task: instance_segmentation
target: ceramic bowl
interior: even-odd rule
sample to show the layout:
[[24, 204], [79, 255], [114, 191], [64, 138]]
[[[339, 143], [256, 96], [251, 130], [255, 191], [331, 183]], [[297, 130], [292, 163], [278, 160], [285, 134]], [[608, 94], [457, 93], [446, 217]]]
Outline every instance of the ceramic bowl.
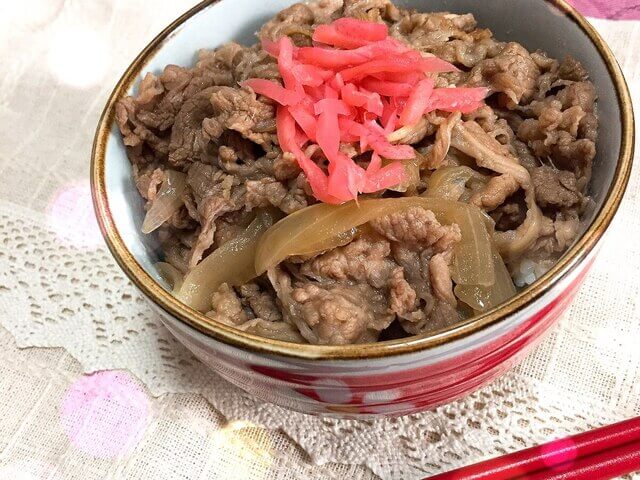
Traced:
[[633, 153], [633, 114], [628, 90], [619, 67], [608, 47], [588, 22], [563, 0], [429, 0], [400, 0], [399, 5], [425, 11], [473, 12], [481, 26], [490, 28], [498, 39], [518, 41], [531, 50], [540, 49], [559, 59], [570, 53], [586, 66], [599, 92], [600, 135], [590, 191], [597, 206], [589, 216], [587, 230], [548, 273], [504, 305], [446, 330], [400, 340], [353, 346], [320, 346], [292, 344], [257, 337], [215, 322], [172, 298], [153, 266], [160, 258], [156, 240], [139, 232], [144, 215], [143, 202], [133, 184], [130, 165], [114, 121], [114, 104], [121, 96], [135, 92], [138, 82], [147, 71], [160, 72], [166, 64], [192, 65], [197, 49], [214, 47], [231, 40], [249, 44], [256, 41], [254, 32], [275, 13], [294, 2], [287, 0], [223, 0], [202, 2], [171, 24], [141, 52], [124, 74], [109, 99], [97, 129], [92, 156], [91, 174], [95, 207], [102, 231], [117, 262], [159, 313], [166, 327], [201, 360], [229, 381], [261, 399], [302, 412], [342, 416], [401, 415], [428, 409], [469, 393], [511, 368], [551, 328], [573, 299], [597, 253], [599, 244], [619, 205], [629, 177]]

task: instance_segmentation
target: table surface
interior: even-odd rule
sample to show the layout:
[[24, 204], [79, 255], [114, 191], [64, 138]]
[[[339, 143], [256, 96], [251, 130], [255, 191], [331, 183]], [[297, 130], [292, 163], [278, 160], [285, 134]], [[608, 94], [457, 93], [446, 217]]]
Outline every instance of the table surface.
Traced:
[[[627, 196], [588, 279], [571, 310], [545, 342], [513, 372], [474, 395], [436, 411], [392, 421], [366, 423], [319, 420], [261, 404], [206, 371], [165, 332], [106, 252], [92, 217], [88, 186], [88, 162], [93, 132], [106, 97], [124, 69], [155, 33], [196, 2], [192, 0], [94, 0], [26, 0], [0, 4], [0, 175], [0, 480], [185, 479], [234, 478], [263, 479], [326, 478], [417, 478], [549, 439], [640, 414], [640, 311], [638, 282], [632, 281], [640, 266], [640, 208], [638, 167], [634, 171]], [[574, 0], [609, 42], [622, 65], [637, 105], [640, 83], [640, 1], [618, 1], [614, 7], [603, 0]]]

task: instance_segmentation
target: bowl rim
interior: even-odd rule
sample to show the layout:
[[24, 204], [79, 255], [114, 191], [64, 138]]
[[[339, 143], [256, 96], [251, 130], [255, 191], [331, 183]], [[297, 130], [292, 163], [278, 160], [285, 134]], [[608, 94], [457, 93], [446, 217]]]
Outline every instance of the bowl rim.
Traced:
[[95, 134], [91, 156], [91, 188], [94, 206], [99, 225], [108, 247], [120, 267], [141, 291], [166, 313], [209, 337], [229, 345], [257, 353], [304, 359], [325, 360], [348, 360], [387, 357], [431, 349], [477, 333], [497, 324], [524, 309], [540, 298], [584, 261], [603, 236], [619, 206], [629, 181], [634, 151], [634, 116], [630, 93], [621, 69], [609, 47], [590, 23], [572, 6], [564, 0], [540, 0], [559, 9], [585, 33], [596, 48], [605, 64], [614, 84], [620, 112], [621, 129], [620, 152], [614, 177], [603, 203], [592, 224], [580, 238], [543, 277], [504, 304], [490, 311], [462, 322], [454, 327], [404, 339], [357, 345], [329, 346], [290, 343], [261, 337], [241, 331], [213, 320], [183, 304], [170, 294], [145, 271], [125, 245], [112, 217], [107, 196], [105, 180], [105, 159], [110, 131], [114, 122], [116, 101], [133, 85], [148, 62], [177, 28], [201, 11], [220, 2], [222, 0], [204, 0], [173, 21], [145, 47], [126, 70], [114, 88], [101, 115]]

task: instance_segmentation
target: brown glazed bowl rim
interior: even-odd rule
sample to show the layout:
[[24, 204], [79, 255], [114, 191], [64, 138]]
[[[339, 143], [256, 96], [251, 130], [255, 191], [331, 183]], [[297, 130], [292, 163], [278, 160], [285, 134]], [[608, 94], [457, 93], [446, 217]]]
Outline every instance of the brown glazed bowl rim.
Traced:
[[629, 180], [634, 150], [634, 120], [631, 99], [625, 79], [613, 54], [602, 38], [583, 16], [564, 0], [542, 0], [562, 10], [589, 37], [605, 63], [614, 85], [621, 114], [621, 146], [615, 176], [601, 208], [589, 229], [542, 278], [501, 306], [442, 331], [396, 340], [368, 344], [341, 346], [325, 346], [290, 343], [261, 337], [241, 331], [215, 321], [181, 303], [145, 272], [124, 243], [111, 214], [105, 186], [105, 159], [109, 134], [115, 118], [115, 104], [136, 80], [144, 67], [176, 29], [199, 12], [221, 0], [205, 0], [188, 11], [173, 22], [148, 44], [123, 74], [109, 98], [100, 119], [94, 139], [91, 162], [91, 186], [95, 210], [102, 233], [110, 250], [118, 264], [143, 293], [168, 314], [209, 337], [244, 350], [265, 354], [278, 355], [300, 359], [345, 360], [387, 357], [434, 348], [482, 331], [521, 311], [541, 297], [585, 259], [604, 234], [619, 206]]

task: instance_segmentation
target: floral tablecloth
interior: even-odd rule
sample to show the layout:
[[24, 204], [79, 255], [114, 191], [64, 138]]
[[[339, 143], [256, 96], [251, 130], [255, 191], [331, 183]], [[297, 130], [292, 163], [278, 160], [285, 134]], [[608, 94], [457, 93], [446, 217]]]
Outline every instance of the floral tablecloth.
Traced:
[[[634, 280], [640, 267], [640, 204], [639, 191], [640, 173], [635, 169], [628, 193], [589, 278], [569, 312], [543, 344], [514, 371], [471, 396], [431, 412], [396, 419], [361, 422], [312, 418], [259, 402], [209, 372], [169, 335], [107, 253], [93, 218], [88, 182], [89, 147], [101, 108], [121, 72], [156, 32], [195, 3], [191, 0], [93, 0], [24, 0], [0, 3], [0, 241], [0, 480], [187, 479], [233, 478], [252, 479], [415, 479], [564, 435], [640, 414], [640, 285]], [[574, 0], [611, 45], [627, 76], [635, 102], [640, 94], [640, 1]]]

